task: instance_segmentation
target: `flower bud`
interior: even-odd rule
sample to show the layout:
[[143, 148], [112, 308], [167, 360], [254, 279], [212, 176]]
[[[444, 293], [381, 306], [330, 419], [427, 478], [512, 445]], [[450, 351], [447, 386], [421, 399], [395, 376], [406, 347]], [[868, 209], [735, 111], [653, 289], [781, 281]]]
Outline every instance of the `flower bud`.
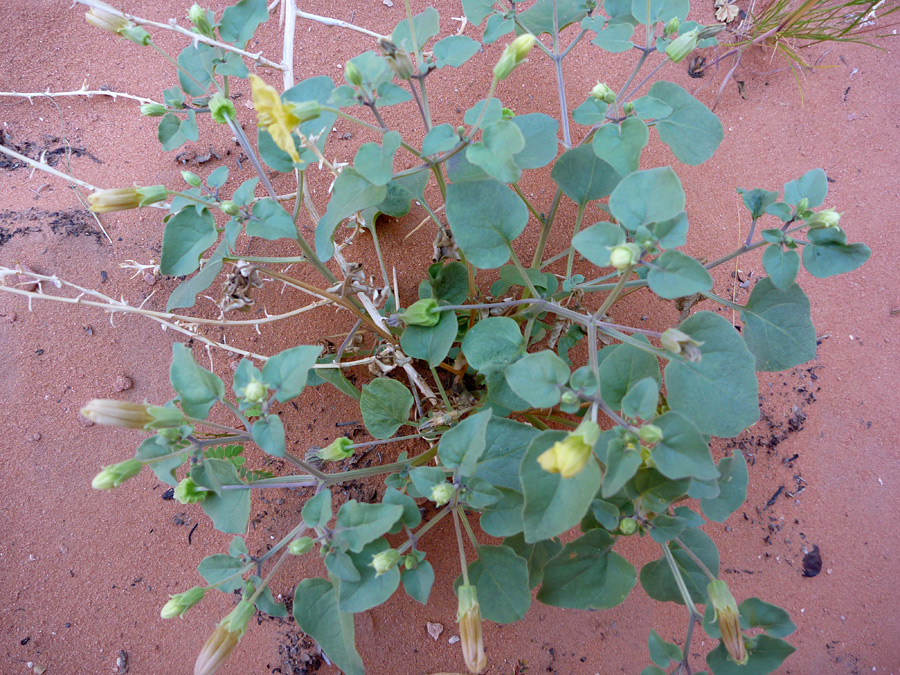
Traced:
[[136, 429], [142, 429], [155, 420], [148, 410], [148, 405], [115, 400], [101, 399], [95, 399], [88, 402], [80, 411], [85, 418], [97, 424]]
[[640, 260], [641, 250], [637, 244], [631, 243], [626, 243], [610, 248], [610, 265], [621, 272], [634, 265]]
[[439, 507], [448, 503], [454, 495], [455, 489], [451, 484], [444, 482], [433, 486], [431, 492], [431, 500], [434, 501], [436, 506]]
[[458, 606], [457, 621], [459, 625], [460, 643], [466, 665], [470, 673], [478, 674], [484, 670], [487, 664], [482, 633], [482, 619], [475, 587], [468, 584], [462, 584], [458, 589], [459, 602]]
[[666, 24], [664, 30], [664, 34], [667, 38], [677, 33], [680, 25], [680, 20], [676, 17], [672, 17]]
[[841, 214], [832, 209], [826, 209], [816, 213], [806, 221], [807, 225], [811, 228], [818, 229], [837, 227], [840, 220]]
[[626, 102], [623, 106], [623, 112], [626, 116], [632, 114], [635, 110], [634, 103], [630, 102]]
[[155, 185], [151, 186], [137, 187], [137, 192], [141, 197], [138, 206], [142, 207], [165, 200], [168, 196], [169, 193], [167, 189], [164, 185]]
[[716, 23], [700, 28], [697, 38], [698, 42], [714, 37], [724, 30], [727, 26], [723, 23]]
[[194, 669], [194, 675], [212, 675], [217, 672], [237, 645], [246, 630], [247, 625], [255, 612], [253, 604], [246, 600], [242, 600], [233, 611], [221, 621], [198, 655]]
[[211, 116], [214, 121], [220, 124], [227, 124], [228, 120], [232, 120], [236, 118], [236, 113], [235, 108], [232, 102], [220, 94], [216, 94], [209, 99], [208, 106], [210, 110]]
[[285, 108], [301, 123], [316, 119], [321, 115], [321, 104], [317, 101], [313, 100], [299, 103], [286, 103]]
[[303, 555], [309, 552], [313, 547], [313, 541], [308, 535], [294, 540], [289, 545], [288, 550], [291, 555]]
[[616, 99], [616, 93], [605, 83], [598, 82], [591, 90], [591, 96], [596, 99], [609, 104], [613, 104]]
[[190, 589], [180, 594], [170, 595], [170, 599], [164, 606], [161, 611], [161, 618], [168, 619], [178, 617], [182, 617], [187, 611], [202, 600], [205, 596], [206, 588], [197, 586]]
[[651, 424], [644, 424], [639, 430], [638, 436], [643, 443], [652, 444], [657, 443], [663, 439], [663, 432], [658, 426]]
[[240, 207], [232, 201], [226, 201], [221, 202], [219, 206], [222, 212], [230, 216], [235, 216], [239, 215], [240, 211]]
[[419, 561], [415, 555], [410, 554], [403, 557], [403, 565], [406, 570], [415, 569], [418, 565]]
[[351, 61], [348, 61], [345, 66], [344, 71], [345, 80], [352, 86], [357, 87], [361, 86], [363, 79], [362, 73], [357, 65]]
[[497, 63], [493, 71], [494, 77], [499, 81], [506, 79], [518, 65], [522, 63], [528, 55], [537, 40], [533, 35], [526, 33], [518, 37], [511, 43], [506, 48]]
[[395, 549], [392, 548], [378, 553], [373, 556], [370, 565], [376, 572], [376, 576], [383, 574], [395, 567], [400, 560], [401, 554]]
[[96, 213], [101, 213], [133, 209], [138, 208], [143, 198], [136, 188], [117, 188], [119, 189], [99, 190], [94, 192], [86, 197], [90, 205], [90, 210]]
[[180, 172], [183, 179], [189, 186], [194, 187], [200, 187], [202, 184], [202, 179], [196, 174], [190, 171], [184, 170]]
[[203, 501], [208, 497], [209, 491], [204, 488], [200, 488], [189, 476], [180, 481], [174, 490], [174, 499], [184, 505]]
[[695, 49], [698, 41], [699, 29], [696, 28], [681, 35], [667, 46], [665, 52], [673, 63], [679, 63]]
[[136, 459], [130, 459], [120, 463], [104, 467], [101, 472], [96, 475], [91, 484], [94, 489], [103, 490], [107, 490], [117, 487], [130, 478], [138, 474], [143, 466], [142, 462]]
[[155, 117], [166, 115], [167, 110], [164, 105], [156, 103], [145, 103], [141, 105], [140, 110], [142, 116]]
[[568, 405], [574, 405], [579, 402], [579, 398], [575, 392], [567, 391], [562, 394], [561, 399], [561, 403]]
[[619, 524], [619, 529], [622, 534], [627, 536], [633, 534], [637, 531], [638, 527], [637, 521], [633, 518], [623, 518]]
[[109, 32], [117, 34], [129, 28], [133, 25], [130, 21], [122, 16], [106, 10], [95, 7], [89, 10], [85, 15], [87, 22], [96, 27]]
[[591, 456], [593, 446], [599, 437], [600, 429], [596, 423], [589, 420], [585, 420], [562, 441], [557, 442], [547, 450], [538, 456], [538, 461], [543, 469], [550, 473], [559, 473], [562, 478], [570, 478], [577, 474], [585, 467]]
[[147, 46], [152, 40], [151, 35], [143, 28], [139, 26], [133, 26], [119, 32], [122, 37], [142, 46]]
[[436, 325], [439, 321], [441, 317], [441, 312], [437, 310], [438, 302], [435, 298], [425, 298], [414, 303], [401, 314], [401, 319], [408, 325], [428, 326], [427, 327]]
[[245, 402], [253, 404], [263, 402], [266, 398], [268, 393], [268, 389], [265, 383], [259, 380], [254, 378], [245, 386], [241, 392], [238, 392]]
[[378, 39], [377, 43], [381, 52], [394, 74], [401, 80], [409, 80], [415, 71], [413, 64], [408, 54], [404, 51], [398, 48], [397, 45], [387, 38], [382, 37]]
[[352, 456], [354, 452], [352, 447], [353, 443], [351, 439], [343, 436], [337, 438], [328, 446], [315, 452], [322, 461], [339, 461], [347, 459]]
[[660, 338], [661, 345], [665, 349], [676, 354], [684, 356], [686, 360], [693, 362], [699, 362], [701, 358], [701, 352], [699, 348], [703, 343], [692, 338], [684, 332], [674, 328], [670, 328], [663, 332]]
[[803, 197], [796, 206], [797, 213], [802, 213], [809, 209], [809, 202], [808, 198]]
[[740, 617], [737, 604], [725, 581], [716, 580], [709, 583], [707, 590], [710, 602], [714, 608], [716, 618], [721, 634], [721, 639], [731, 659], [739, 665], [745, 665], [748, 659], [748, 655], [744, 641], [744, 637], [740, 627]]
[[199, 33], [208, 37], [214, 37], [213, 28], [207, 10], [203, 9], [199, 4], [193, 4], [188, 13], [188, 18], [194, 26], [194, 30]]

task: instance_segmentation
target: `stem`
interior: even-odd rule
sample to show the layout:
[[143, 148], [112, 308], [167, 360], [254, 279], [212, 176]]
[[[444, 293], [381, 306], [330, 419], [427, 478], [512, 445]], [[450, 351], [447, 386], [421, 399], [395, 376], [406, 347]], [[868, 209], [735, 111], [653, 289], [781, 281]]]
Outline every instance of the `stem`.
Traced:
[[433, 376], [444, 404], [448, 412], [453, 410], [453, 407], [447, 395], [442, 383], [434, 366], [429, 366]]
[[325, 488], [335, 484], [369, 476], [386, 474], [401, 470], [408, 467], [421, 466], [437, 455], [437, 448], [433, 447], [411, 459], [384, 465], [359, 469], [333, 474], [326, 474]]
[[375, 250], [383, 278], [385, 288], [390, 288], [390, 282], [389, 278], [380, 246], [374, 221], [372, 225], [369, 229], [372, 235]]
[[239, 124], [233, 119], [229, 115], [225, 115], [226, 122], [234, 134], [244, 152], [250, 160], [253, 167], [270, 196], [273, 200], [277, 201], [277, 195], [254, 150]]
[[509, 249], [512, 259], [516, 267], [523, 279], [529, 291], [533, 297], [539, 299], [540, 296], [526, 272], [521, 262], [510, 244]]
[[539, 212], [535, 209], [531, 203], [527, 198], [520, 188], [516, 182], [511, 184], [517, 194], [527, 207], [532, 214], [538, 221], [539, 223], [543, 224], [544, 220]]
[[464, 545], [460, 528], [459, 516], [455, 507], [452, 511], [459, 553], [461, 569], [464, 584], [469, 585], [468, 571], [464, 548]]
[[562, 67], [562, 59], [559, 48], [559, 21], [557, 0], [553, 0], [553, 59], [555, 68], [559, 101], [560, 101], [561, 119], [563, 130], [564, 147], [571, 148], [571, 141], [568, 116], [568, 112]]
[[34, 160], [0, 144], [0, 152], [14, 158], [27, 164], [33, 168], [40, 170], [76, 185], [83, 187], [92, 191], [97, 191], [102, 189], [87, 182], [77, 179], [54, 168], [45, 163]]
[[[663, 60], [648, 73], [628, 94], [621, 98], [622, 103], [626, 102], [630, 98], [651, 78], [670, 60], [667, 55]], [[617, 103], [620, 101], [617, 98]]]
[[716, 581], [717, 579], [699, 557], [694, 554], [677, 536], [673, 539], [681, 548], [701, 570], [707, 577], [711, 581]]
[[401, 554], [417, 545], [418, 540], [452, 510], [452, 506], [448, 504], [425, 524], [416, 532], [410, 536], [409, 540], [402, 545], [397, 549]]
[[664, 555], [672, 573], [682, 598], [690, 613], [692, 618], [700, 619], [702, 616], [696, 608], [675, 560], [667, 543], [661, 544]]
[[554, 196], [548, 216], [543, 221], [541, 235], [533, 258], [531, 267], [535, 269], [539, 269], [542, 258], [557, 211], [561, 200], [562, 192], [558, 187]]
[[710, 292], [701, 292], [702, 295], [736, 311], [741, 312], [746, 308], [726, 299], [716, 295]]
[[[579, 205], [578, 213], [575, 223], [572, 237], [574, 238], [580, 231], [583, 217], [585, 211], [586, 203], [584, 203]], [[566, 278], [571, 278], [575, 252], [574, 246], [570, 242], [567, 260], [566, 273]]]
[[243, 425], [247, 431], [252, 433], [251, 430], [251, 426], [252, 426], [247, 417], [242, 414], [235, 405], [230, 402], [226, 400], [220, 401], [236, 416]]
[[630, 265], [622, 272], [621, 276], [616, 285], [610, 293], [605, 299], [601, 306], [593, 316], [593, 318], [598, 319], [603, 316], [619, 296], [634, 268], [634, 265]]
[[474, 548], [477, 550], [479, 546], [478, 542], [475, 536], [470, 524], [465, 516], [464, 510], [459, 506], [457, 506], [456, 509], [458, 511], [460, 519]]
[[88, 90], [83, 88], [75, 91], [55, 92], [37, 92], [33, 93], [19, 92], [0, 92], [0, 97], [16, 97], [27, 98], [30, 103], [34, 103], [31, 99], [38, 97], [52, 98], [57, 97], [84, 96], [89, 98], [96, 95], [101, 96], [108, 96], [114, 99], [120, 97], [137, 101], [141, 103], [154, 104], [158, 104], [158, 102], [151, 99], [131, 94], [107, 90]]
[[488, 93], [485, 99], [478, 116], [469, 133], [466, 138], [466, 142], [471, 141], [479, 130], [481, 122], [498, 84], [497, 76], [494, 76], [491, 83]]
[[376, 38], [389, 37], [344, 21], [309, 13], [297, 9], [297, 17], [312, 20], [330, 27], [339, 27], [349, 29]]

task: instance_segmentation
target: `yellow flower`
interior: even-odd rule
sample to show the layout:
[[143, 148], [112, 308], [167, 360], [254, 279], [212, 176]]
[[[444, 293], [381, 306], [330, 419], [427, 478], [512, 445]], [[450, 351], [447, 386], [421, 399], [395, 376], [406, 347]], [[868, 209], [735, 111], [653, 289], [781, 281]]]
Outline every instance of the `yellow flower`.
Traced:
[[746, 664], [748, 657], [740, 624], [740, 618], [738, 606], [725, 581], [719, 580], [710, 582], [707, 590], [710, 601], [715, 611], [716, 618], [721, 634], [721, 639], [731, 659], [740, 666]]
[[538, 457], [538, 461], [543, 469], [550, 473], [559, 473], [562, 478], [570, 478], [576, 475], [585, 467], [591, 456], [593, 445], [599, 436], [600, 431], [596, 423], [585, 421], [562, 441], [557, 442]]
[[482, 673], [487, 664], [482, 633], [482, 620], [475, 587], [465, 584], [460, 586], [458, 590], [459, 602], [457, 618], [460, 635], [460, 643], [466, 665], [470, 673]]
[[267, 84], [260, 78], [251, 74], [252, 99], [258, 116], [258, 126], [266, 129], [278, 147], [285, 151], [295, 163], [300, 163], [300, 158], [291, 131], [299, 125], [300, 121], [282, 102], [276, 90]]
[[237, 645], [246, 630], [247, 625], [255, 612], [254, 605], [243, 599], [231, 613], [222, 620], [202, 649], [195, 663], [194, 675], [212, 675], [220, 669]]

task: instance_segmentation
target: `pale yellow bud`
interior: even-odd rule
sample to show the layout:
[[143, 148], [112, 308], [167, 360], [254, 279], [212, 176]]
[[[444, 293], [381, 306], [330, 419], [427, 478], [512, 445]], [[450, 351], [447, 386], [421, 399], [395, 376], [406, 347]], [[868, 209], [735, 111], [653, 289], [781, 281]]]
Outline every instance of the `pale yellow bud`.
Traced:
[[460, 643], [466, 665], [470, 673], [477, 674], [482, 673], [487, 665], [482, 632], [482, 619], [475, 587], [465, 584], [459, 587], [458, 591], [459, 601], [457, 619], [459, 625]]

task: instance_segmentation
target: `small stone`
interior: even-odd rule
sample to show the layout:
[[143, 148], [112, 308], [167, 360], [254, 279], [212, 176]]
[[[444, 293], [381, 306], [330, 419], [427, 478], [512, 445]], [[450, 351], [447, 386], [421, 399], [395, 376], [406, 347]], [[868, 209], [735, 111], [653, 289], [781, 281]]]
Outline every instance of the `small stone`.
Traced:
[[30, 442], [36, 442], [40, 441], [42, 437], [41, 433], [37, 432], [33, 432], [35, 433], [30, 434], [27, 439]]
[[116, 392], [120, 392], [133, 388], [133, 381], [128, 377], [123, 375], [119, 375], [116, 379], [114, 383], [114, 389]]
[[384, 6], [391, 7], [393, 7], [393, 1], [391, 0], [382, 0]]
[[426, 626], [428, 634], [432, 637], [433, 640], [437, 641], [444, 629], [444, 627], [442, 624], [433, 622], [426, 622]]
[[144, 280], [147, 285], [151, 286], [155, 285], [157, 280], [156, 276], [150, 273], [147, 273], [142, 276]]
[[459, 642], [460, 641], [460, 637], [456, 635], [452, 635], [448, 640], [448, 644], [455, 644]]
[[16, 313], [15, 312], [11, 312], [7, 315], [7, 319], [9, 323], [14, 323], [17, 319], [18, 318]]

